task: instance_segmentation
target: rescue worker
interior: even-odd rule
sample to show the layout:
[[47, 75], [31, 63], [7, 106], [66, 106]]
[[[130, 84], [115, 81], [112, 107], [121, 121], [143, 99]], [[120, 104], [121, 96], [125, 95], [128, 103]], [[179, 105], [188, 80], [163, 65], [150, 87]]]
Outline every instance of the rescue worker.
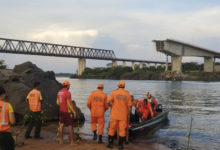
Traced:
[[[68, 81], [65, 81], [62, 83], [63, 87], [58, 93], [57, 96], [57, 103], [59, 106], [59, 113], [60, 117], [59, 128], [60, 139], [59, 143], [61, 144], [65, 143], [63, 141], [63, 130], [64, 126], [68, 126], [69, 130], [70, 140], [71, 145], [74, 145], [74, 139], [73, 124], [73, 120], [75, 117], [76, 119], [76, 112], [72, 103], [71, 97], [71, 93], [69, 92], [70, 84]], [[73, 117], [72, 115], [74, 115], [74, 118]]]
[[153, 112], [151, 104], [148, 100], [149, 99], [144, 99], [140, 100], [137, 104], [137, 109], [140, 114], [142, 118], [142, 121], [152, 118], [152, 120], [154, 116], [154, 112]]
[[117, 89], [113, 91], [112, 92], [108, 98], [108, 104], [111, 105], [110, 121], [110, 125], [108, 133], [109, 137], [108, 138], [108, 143], [107, 147], [112, 148], [113, 148], [114, 138], [115, 132], [117, 129], [118, 126], [119, 130], [118, 128], [119, 140], [119, 149], [123, 149], [123, 144], [125, 140], [127, 124], [129, 119], [131, 107], [132, 106], [131, 97], [130, 93], [124, 89], [125, 87], [125, 83], [124, 81], [120, 81], [118, 84], [118, 89]]
[[137, 111], [137, 106], [138, 100], [134, 99], [134, 97], [132, 94], [132, 105], [130, 117], [130, 123], [133, 124], [139, 123], [139, 117]]
[[98, 84], [97, 90], [92, 92], [88, 99], [87, 105], [90, 110], [91, 114], [91, 127], [94, 134], [93, 139], [93, 140], [97, 140], [97, 123], [98, 125], [98, 132], [99, 138], [98, 143], [103, 143], [102, 138], [104, 127], [105, 120], [104, 117], [105, 112], [108, 108], [107, 99], [107, 95], [103, 92], [104, 86], [103, 84]]
[[158, 104], [155, 98], [153, 97], [152, 96], [150, 92], [148, 92], [146, 96], [149, 102], [150, 102], [154, 112], [156, 112], [156, 107], [157, 109]]
[[10, 125], [14, 125], [15, 123], [15, 118], [13, 109], [10, 103], [6, 102], [4, 102], [5, 96], [6, 98], [6, 93], [4, 89], [5, 88], [0, 87], [0, 150], [14, 150], [15, 148], [15, 143], [11, 133], [11, 130]]
[[42, 122], [41, 119], [41, 112], [42, 96], [40, 90], [40, 82], [35, 82], [34, 85], [34, 89], [30, 91], [26, 99], [26, 102], [28, 102], [30, 111], [30, 118], [27, 129], [25, 135], [25, 139], [32, 138], [30, 135], [31, 132], [33, 127], [35, 127], [34, 138], [37, 139], [42, 139], [42, 137], [40, 137], [41, 126]]

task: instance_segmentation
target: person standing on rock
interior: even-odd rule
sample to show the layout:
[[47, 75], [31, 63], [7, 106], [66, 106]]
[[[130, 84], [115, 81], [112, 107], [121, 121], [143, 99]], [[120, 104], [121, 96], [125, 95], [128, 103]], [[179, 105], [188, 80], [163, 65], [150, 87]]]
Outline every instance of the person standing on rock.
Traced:
[[104, 86], [103, 84], [98, 84], [97, 90], [92, 92], [88, 99], [87, 105], [90, 110], [91, 114], [91, 127], [94, 134], [93, 139], [94, 140], [98, 139], [97, 138], [97, 123], [98, 125], [98, 132], [99, 138], [98, 143], [103, 143], [102, 138], [104, 127], [105, 120], [104, 116], [105, 112], [108, 108], [107, 99], [107, 95], [103, 92]]
[[[62, 85], [63, 85], [63, 88], [58, 92], [57, 97], [57, 104], [59, 105], [60, 111], [59, 113], [60, 117], [59, 133], [60, 135], [60, 144], [63, 144], [63, 130], [64, 126], [68, 126], [69, 130], [70, 139], [71, 145], [74, 145], [74, 139], [73, 124], [73, 120], [75, 117], [76, 119], [76, 111], [74, 109], [71, 98], [71, 93], [69, 92], [70, 84], [68, 81], [64, 81]], [[74, 116], [74, 118], [73, 119], [72, 113]]]
[[25, 134], [25, 138], [27, 139], [32, 138], [30, 135], [31, 132], [33, 127], [35, 127], [34, 138], [37, 139], [42, 139], [42, 137], [40, 137], [41, 126], [42, 122], [41, 117], [41, 110], [42, 96], [40, 90], [40, 82], [34, 82], [34, 89], [30, 91], [26, 99], [27, 103], [28, 101], [30, 112], [30, 118], [27, 129]]
[[114, 138], [115, 132], [119, 127], [118, 131], [119, 137], [119, 149], [123, 149], [123, 144], [125, 140], [126, 134], [126, 130], [130, 114], [131, 107], [132, 105], [131, 96], [129, 92], [124, 89], [125, 87], [125, 83], [124, 81], [120, 81], [118, 84], [118, 89], [114, 90], [110, 95], [107, 100], [108, 104], [111, 105], [110, 121], [110, 125], [108, 133], [109, 136], [108, 143], [107, 147], [112, 148], [113, 148]]
[[11, 130], [10, 125], [14, 125], [15, 123], [15, 118], [13, 109], [10, 103], [6, 102], [4, 102], [5, 96], [6, 98], [6, 93], [4, 89], [5, 88], [0, 87], [0, 150], [14, 150], [15, 148], [15, 143], [11, 133]]

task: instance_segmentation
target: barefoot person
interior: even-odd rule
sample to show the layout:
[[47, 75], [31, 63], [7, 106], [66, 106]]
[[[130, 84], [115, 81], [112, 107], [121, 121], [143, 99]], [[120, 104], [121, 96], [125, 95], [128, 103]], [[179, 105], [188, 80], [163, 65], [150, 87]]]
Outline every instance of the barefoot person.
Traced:
[[107, 99], [107, 95], [103, 92], [104, 86], [103, 84], [98, 84], [97, 90], [92, 92], [88, 99], [87, 105], [91, 112], [91, 127], [94, 134], [93, 139], [94, 140], [98, 139], [97, 138], [97, 123], [98, 125], [98, 132], [99, 138], [98, 143], [103, 143], [102, 138], [104, 127], [105, 120], [104, 116], [105, 112], [108, 108]]
[[64, 81], [62, 85], [63, 85], [63, 88], [58, 92], [57, 97], [57, 104], [59, 105], [60, 111], [60, 123], [59, 127], [60, 131], [60, 144], [63, 144], [63, 130], [64, 126], [68, 126], [69, 130], [70, 139], [71, 145], [74, 145], [74, 141], [73, 124], [73, 114], [75, 119], [76, 117], [76, 113], [73, 106], [71, 98], [71, 93], [69, 92], [70, 84], [68, 81]]
[[6, 98], [6, 93], [4, 89], [5, 88], [0, 87], [0, 150], [14, 150], [15, 148], [14, 140], [11, 134], [10, 123], [11, 125], [15, 124], [15, 120], [14, 113], [13, 109], [10, 103], [6, 102], [4, 102], [5, 96]]
[[115, 132], [117, 129], [118, 126], [119, 130], [118, 128], [119, 140], [119, 149], [123, 149], [123, 144], [125, 140], [127, 124], [130, 115], [131, 105], [132, 107], [131, 97], [130, 93], [124, 89], [125, 87], [125, 83], [124, 81], [120, 81], [118, 84], [118, 89], [117, 89], [113, 91], [112, 92], [108, 98], [108, 104], [112, 106], [110, 116], [110, 127], [108, 132], [109, 138], [108, 144], [107, 147], [112, 148], [113, 148], [114, 138]]
[[30, 112], [30, 118], [27, 129], [25, 135], [25, 139], [32, 138], [30, 135], [31, 132], [33, 127], [35, 126], [34, 138], [37, 139], [42, 139], [42, 137], [40, 137], [41, 125], [42, 124], [41, 117], [41, 110], [42, 96], [40, 91], [40, 82], [35, 82], [34, 85], [34, 89], [30, 91], [26, 99], [27, 103], [28, 101]]

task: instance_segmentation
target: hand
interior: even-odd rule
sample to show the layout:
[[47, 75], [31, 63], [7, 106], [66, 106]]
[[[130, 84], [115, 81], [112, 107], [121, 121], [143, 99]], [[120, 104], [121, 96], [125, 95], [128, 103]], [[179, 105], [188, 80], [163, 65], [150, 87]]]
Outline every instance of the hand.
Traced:
[[74, 119], [77, 119], [77, 117], [76, 113], [73, 113], [74, 117]]

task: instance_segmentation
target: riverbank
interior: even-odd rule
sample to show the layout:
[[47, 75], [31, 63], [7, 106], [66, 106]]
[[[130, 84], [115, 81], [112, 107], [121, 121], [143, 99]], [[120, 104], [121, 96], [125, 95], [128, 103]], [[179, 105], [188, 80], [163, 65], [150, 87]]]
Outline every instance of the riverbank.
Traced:
[[[24, 133], [21, 133], [18, 138], [18, 144], [24, 142], [24, 145], [22, 146], [18, 146], [17, 145], [16, 150], [37, 150], [41, 149], [46, 150], [73, 150], [71, 149], [78, 150], [110, 150], [106, 147], [107, 141], [107, 139], [104, 139], [104, 143], [103, 144], [99, 144], [95, 141], [84, 139], [82, 135], [82, 139], [83, 138], [79, 143], [77, 143], [73, 146], [70, 145], [68, 141], [68, 133], [66, 129], [65, 132], [65, 137], [64, 135], [65, 143], [62, 145], [60, 145], [56, 140], [57, 124], [53, 123], [49, 124], [49, 125], [42, 127], [41, 136], [45, 139], [41, 140], [37, 140], [33, 139], [24, 140], [23, 137]], [[146, 144], [144, 149], [147, 150], [158, 150], [156, 149], [163, 150], [170, 150], [163, 145], [158, 143], [152, 143], [148, 145], [146, 148]], [[137, 144], [129, 143], [131, 144], [125, 145], [125, 150], [140, 150], [141, 144]], [[115, 148], [113, 149], [118, 149], [118, 148], [115, 144]]]

